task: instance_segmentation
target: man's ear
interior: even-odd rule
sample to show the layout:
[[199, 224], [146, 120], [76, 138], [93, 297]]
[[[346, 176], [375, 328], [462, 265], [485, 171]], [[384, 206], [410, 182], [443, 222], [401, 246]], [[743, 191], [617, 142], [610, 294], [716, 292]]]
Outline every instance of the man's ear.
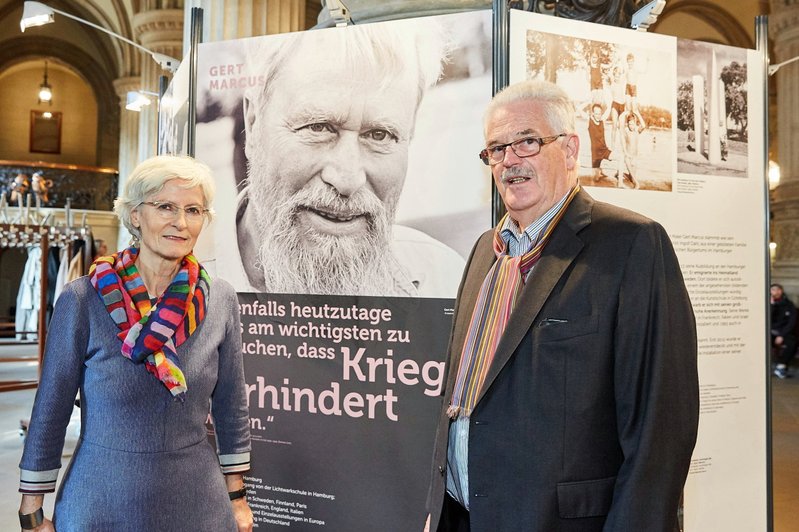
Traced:
[[578, 164], [579, 150], [579, 137], [575, 134], [571, 134], [568, 138], [566, 142], [567, 169], [571, 170]]
[[256, 105], [254, 105], [249, 96], [245, 94], [243, 98], [242, 106], [243, 110], [244, 120], [245, 137], [244, 141], [245, 147], [245, 154], [248, 159], [251, 159], [251, 155], [249, 149], [251, 143], [249, 141], [254, 130], [254, 126], [257, 119], [255, 109]]

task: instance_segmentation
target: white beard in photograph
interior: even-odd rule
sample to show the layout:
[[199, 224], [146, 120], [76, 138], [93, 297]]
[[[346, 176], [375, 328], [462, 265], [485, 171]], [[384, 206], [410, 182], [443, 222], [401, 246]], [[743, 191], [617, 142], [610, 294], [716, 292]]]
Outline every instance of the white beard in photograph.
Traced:
[[[362, 187], [349, 197], [341, 196], [331, 187], [317, 181], [293, 193], [282, 186], [279, 178], [274, 184], [264, 185], [265, 180], [253, 175], [258, 169], [250, 167], [249, 208], [256, 211], [257, 268], [263, 270], [266, 292], [354, 295], [381, 295], [391, 291], [394, 284], [391, 273], [394, 260], [390, 249], [391, 227], [396, 203], [386, 205], [369, 190]], [[352, 234], [328, 234], [303, 224], [301, 215], [303, 210], [331, 213], [342, 219], [358, 214], [365, 216], [366, 230]], [[306, 213], [311, 217], [318, 214]]]

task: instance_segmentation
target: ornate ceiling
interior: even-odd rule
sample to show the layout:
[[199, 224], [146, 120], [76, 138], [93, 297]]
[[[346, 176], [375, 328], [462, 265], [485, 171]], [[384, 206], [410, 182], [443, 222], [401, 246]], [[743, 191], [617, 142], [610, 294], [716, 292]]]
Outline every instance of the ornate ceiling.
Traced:
[[[0, 0], [0, 81], [4, 72], [16, 65], [32, 62], [39, 68], [40, 61], [45, 58], [72, 70], [91, 87], [97, 99], [98, 111], [106, 123], [119, 120], [118, 98], [113, 81], [138, 76], [141, 72], [143, 54], [135, 48], [92, 28], [56, 14], [56, 23], [29, 29], [23, 34], [19, 29], [23, 1], [18, 0]], [[754, 16], [768, 12], [768, 2], [764, 0], [668, 0], [665, 10], [651, 31], [743, 47], [754, 47]], [[137, 14], [155, 10], [183, 10], [185, 0], [45, 0], [46, 4], [94, 23], [137, 42]], [[592, 13], [618, 11], [636, 0], [564, 0], [541, 4], [580, 18]], [[194, 4], [211, 5], [215, 9], [237, 9], [235, 1], [195, 0]], [[307, 0], [307, 13], [311, 23], [321, 7], [320, 0]], [[251, 10], [257, 4], [263, 8], [269, 0], [248, 0], [237, 4], [247, 4]], [[363, 0], [349, 0], [351, 12], [360, 4], [369, 4]]]

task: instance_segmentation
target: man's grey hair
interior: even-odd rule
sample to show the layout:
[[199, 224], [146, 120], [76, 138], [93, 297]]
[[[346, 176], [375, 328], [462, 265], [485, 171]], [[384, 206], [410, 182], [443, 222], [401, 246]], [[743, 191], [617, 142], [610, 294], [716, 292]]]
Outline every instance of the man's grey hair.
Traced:
[[125, 228], [136, 238], [141, 239], [141, 231], [132, 225], [131, 213], [152, 195], [162, 190], [166, 182], [173, 179], [181, 180], [180, 187], [186, 189], [200, 187], [203, 197], [203, 207], [209, 209], [208, 215], [209, 219], [213, 217], [214, 212], [210, 208], [215, 195], [215, 185], [211, 170], [208, 166], [188, 156], [159, 155], [145, 160], [136, 166], [126, 181], [123, 194], [114, 200], [114, 211]]
[[484, 128], [497, 108], [520, 101], [534, 101], [544, 104], [544, 111], [548, 125], [552, 128], [552, 134], [571, 133], [576, 133], [574, 104], [562, 88], [551, 82], [540, 80], [525, 80], [510, 85], [496, 94], [488, 105], [484, 117]]
[[274, 39], [252, 39], [247, 47], [247, 67], [250, 76], [258, 79], [259, 84], [248, 89], [247, 95], [252, 101], [267, 100], [273, 88], [273, 83], [285, 63], [292, 60], [292, 55], [304, 41], [314, 38], [322, 32], [339, 32], [345, 47], [344, 52], [337, 62], [346, 70], [347, 65], [364, 64], [377, 67], [382, 73], [381, 79], [385, 80], [392, 74], [397, 74], [409, 68], [418, 69], [418, 104], [421, 100], [425, 91], [439, 80], [452, 46], [447, 32], [443, 26], [435, 20], [422, 18], [385, 24], [376, 23], [285, 34], [279, 42]]

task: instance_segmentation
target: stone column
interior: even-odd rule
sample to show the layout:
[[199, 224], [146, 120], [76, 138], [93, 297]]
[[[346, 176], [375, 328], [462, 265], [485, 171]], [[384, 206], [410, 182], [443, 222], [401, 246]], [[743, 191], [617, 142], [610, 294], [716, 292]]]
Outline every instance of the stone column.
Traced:
[[[138, 162], [138, 149], [139, 113], [125, 109], [127, 92], [141, 89], [141, 79], [138, 75], [116, 79], [113, 83], [119, 102], [120, 129], [118, 166], [119, 176], [119, 192], [123, 191], [126, 179]], [[124, 227], [120, 225], [116, 249], [121, 249], [127, 246], [130, 236]]]
[[[149, 50], [182, 60], [183, 18], [183, 9], [162, 9], [142, 12], [135, 14], [132, 20], [133, 30], [137, 41]], [[158, 120], [157, 105], [151, 105], [142, 109], [139, 118], [139, 139], [138, 146], [139, 160], [143, 160], [157, 153], [157, 126]], [[143, 52], [141, 74], [141, 89], [155, 93], [159, 92], [159, 76], [164, 75], [171, 76], [169, 72], [163, 69], [149, 56]]]
[[718, 100], [719, 96], [719, 91], [720, 75], [715, 50], [711, 53], [709, 71], [707, 103], [708, 107], [708, 161], [714, 165], [718, 165], [721, 161], [720, 138], [719, 125], [720, 121]]
[[693, 86], [694, 124], [695, 147], [698, 154], [702, 154], [705, 147], [704, 131], [705, 127], [704, 120], [704, 77], [700, 75], [696, 75], [692, 76]]
[[[769, 81], [777, 85], [777, 149], [775, 154], [781, 170], [780, 185], [773, 191], [772, 200], [771, 240], [777, 243], [776, 255], [772, 267], [772, 280], [783, 284], [788, 295], [795, 301], [799, 295], [799, 151], [795, 148], [799, 139], [799, 114], [795, 111], [799, 105], [799, 61], [781, 67]], [[773, 41], [773, 65], [799, 56], [799, 3], [794, 0], [771, 0], [772, 8], [769, 23], [770, 36]]]
[[120, 130], [119, 153], [119, 174], [120, 186], [138, 162], [138, 144], [139, 114], [125, 109], [127, 92], [139, 90], [141, 86], [141, 79], [138, 75], [115, 79], [113, 84], [120, 103]]
[[[190, 28], [191, 12], [192, 7], [199, 7], [203, 9], [203, 42], [211, 42], [305, 30], [306, 0], [186, 0], [185, 5], [185, 27]], [[191, 35], [187, 32], [185, 36], [184, 44], [187, 50]]]
[[266, 8], [266, 34], [275, 34], [305, 30], [305, 0], [268, 0]]

